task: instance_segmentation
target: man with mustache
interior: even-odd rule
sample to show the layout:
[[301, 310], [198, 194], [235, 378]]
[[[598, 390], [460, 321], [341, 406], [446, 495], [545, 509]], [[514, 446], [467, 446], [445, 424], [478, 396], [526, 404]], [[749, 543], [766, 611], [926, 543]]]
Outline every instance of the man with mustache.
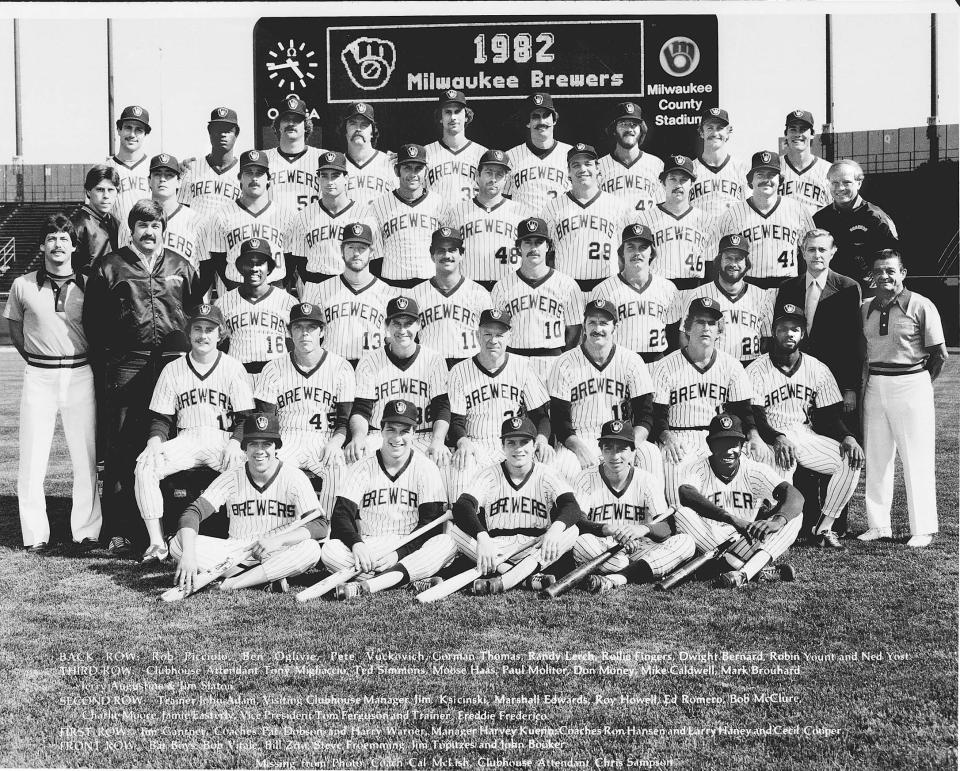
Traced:
[[562, 194], [570, 187], [566, 158], [571, 145], [556, 140], [553, 134], [559, 115], [553, 104], [552, 97], [546, 93], [535, 93], [525, 100], [520, 117], [525, 120], [528, 133], [526, 141], [508, 151], [508, 157], [512, 170], [509, 176], [505, 192], [517, 203], [534, 212], [540, 212], [548, 202]]
[[398, 180], [394, 170], [397, 154], [377, 149], [379, 134], [373, 105], [363, 102], [353, 102], [340, 123], [340, 131], [345, 139], [345, 153], [347, 169], [347, 195], [361, 207], [374, 199], [397, 188]]
[[313, 133], [314, 128], [309, 109], [304, 101], [290, 94], [285, 100], [273, 124], [274, 132], [279, 142], [278, 146], [264, 152], [269, 164], [273, 198], [289, 217], [320, 199], [317, 170], [323, 150], [308, 145], [307, 141]]
[[600, 189], [623, 199], [636, 215], [649, 211], [655, 204], [663, 199], [661, 186], [657, 179], [664, 167], [663, 160], [641, 150], [647, 134], [647, 125], [643, 119], [640, 106], [632, 102], [624, 102], [617, 105], [607, 127], [607, 133], [614, 138], [616, 143], [612, 152], [599, 160]]

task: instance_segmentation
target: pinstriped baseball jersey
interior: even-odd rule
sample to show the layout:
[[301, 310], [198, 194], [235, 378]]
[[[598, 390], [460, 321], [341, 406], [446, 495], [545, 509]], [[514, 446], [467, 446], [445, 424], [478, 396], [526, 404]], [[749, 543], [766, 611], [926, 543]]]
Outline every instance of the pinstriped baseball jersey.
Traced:
[[408, 202], [394, 191], [375, 199], [370, 203], [368, 217], [376, 223], [375, 232], [381, 245], [379, 252], [383, 261], [382, 276], [387, 279], [429, 278], [436, 271], [430, 257], [430, 246], [432, 233], [446, 223], [448, 215], [447, 203], [438, 195], [428, 191], [413, 202]]
[[542, 159], [532, 152], [528, 144], [520, 144], [507, 152], [511, 167], [503, 193], [510, 196], [516, 203], [534, 212], [540, 212], [550, 200], [569, 190], [570, 186], [566, 156], [571, 147], [569, 144], [557, 141], [550, 152]]
[[769, 354], [765, 354], [747, 366], [746, 371], [754, 390], [753, 404], [764, 407], [771, 426], [779, 431], [802, 424], [810, 424], [813, 410], [841, 402], [842, 396], [834, 377], [824, 364], [817, 359], [806, 354], [801, 354], [796, 364], [788, 374], [773, 363]]
[[406, 535], [416, 528], [419, 516], [418, 506], [428, 503], [445, 502], [447, 498], [442, 485], [440, 471], [434, 463], [424, 455], [411, 450], [406, 462], [396, 476], [389, 475], [384, 468], [380, 452], [362, 459], [350, 467], [337, 495], [355, 503], [359, 508], [358, 527], [362, 537], [386, 535]]
[[288, 337], [286, 323], [289, 318], [290, 310], [297, 301], [284, 290], [271, 286], [267, 293], [256, 301], [249, 300], [240, 295], [239, 289], [231, 290], [217, 300], [216, 304], [222, 311], [230, 339], [230, 355], [243, 363], [268, 361], [284, 355], [287, 351], [285, 342]]
[[246, 464], [222, 473], [204, 492], [202, 497], [216, 508], [225, 505], [229, 520], [229, 538], [244, 540], [256, 538], [270, 531], [287, 524], [321, 507], [308, 479], [302, 471], [294, 466], [279, 462], [275, 474], [262, 489], [251, 481]]
[[642, 523], [660, 515], [667, 509], [662, 480], [639, 468], [631, 468], [625, 489], [616, 493], [600, 472], [601, 466], [594, 466], [581, 472], [573, 482], [573, 488], [576, 498], [587, 518], [593, 522], [604, 523], [613, 521]]
[[210, 427], [227, 432], [232, 427], [231, 413], [254, 409], [253, 396], [245, 369], [235, 358], [220, 352], [211, 368], [201, 375], [189, 353], [170, 363], [162, 370], [150, 402], [149, 410], [165, 415], [176, 415], [177, 428], [181, 430]]
[[276, 147], [264, 151], [268, 161], [271, 187], [270, 191], [273, 199], [283, 205], [283, 208], [292, 214], [305, 208], [310, 204], [320, 200], [318, 168], [321, 155], [326, 151], [313, 147], [307, 147], [291, 160], [287, 160]]
[[149, 185], [149, 158], [145, 155], [138, 160], [128, 165], [115, 156], [111, 156], [105, 161], [106, 165], [113, 167], [117, 171], [120, 181], [117, 191], [117, 197], [112, 212], [123, 225], [127, 223], [129, 211], [138, 200], [151, 198], [151, 191]]
[[[197, 270], [200, 259], [205, 259], [202, 246], [202, 232], [204, 225], [203, 217], [186, 206], [180, 206], [168, 217], [163, 239], [164, 246], [182, 257]], [[119, 229], [118, 242], [120, 246], [129, 245], [131, 241], [131, 233], [126, 222], [122, 222]]]
[[664, 169], [663, 160], [648, 153], [641, 151], [640, 156], [628, 166], [611, 154], [602, 157], [598, 162], [598, 173], [600, 177], [600, 189], [624, 200], [627, 205], [637, 213], [645, 212], [664, 199], [663, 187], [659, 180], [659, 175]]
[[363, 222], [375, 230], [375, 223], [365, 217], [365, 207], [353, 201], [339, 213], [333, 214], [325, 208], [321, 200], [297, 213], [288, 223], [285, 239], [284, 251], [298, 257], [307, 257], [307, 271], [333, 275], [343, 272], [343, 262], [341, 254], [341, 242], [344, 226], [357, 222]]
[[521, 260], [519, 251], [516, 247], [516, 227], [518, 222], [533, 216], [529, 210], [506, 197], [494, 207], [486, 208], [475, 198], [459, 203], [450, 210], [448, 223], [451, 228], [458, 230], [463, 241], [464, 252], [463, 273], [476, 281], [499, 281], [518, 268]]
[[480, 472], [469, 486], [465, 493], [477, 500], [487, 531], [507, 531], [524, 530], [545, 531], [551, 524], [550, 513], [561, 495], [572, 492], [571, 487], [552, 468], [535, 461], [529, 473], [519, 484], [515, 484], [507, 475], [501, 462], [487, 467]]
[[541, 216], [546, 221], [555, 251], [555, 264], [557, 269], [576, 279], [603, 279], [616, 272], [616, 256], [623, 230], [630, 220], [624, 203], [610, 194], [599, 191], [589, 202], [583, 203], [574, 198], [571, 191], [557, 197], [546, 205]]
[[639, 355], [627, 349], [614, 345], [606, 361], [599, 366], [590, 360], [581, 345], [564, 353], [554, 363], [547, 383], [550, 396], [570, 403], [572, 427], [577, 436], [589, 440], [598, 437], [603, 423], [609, 420], [629, 420], [631, 416], [629, 400], [654, 391], [653, 383], [646, 365]]
[[229, 280], [241, 283], [242, 277], [235, 266], [241, 243], [247, 239], [258, 238], [270, 242], [272, 254], [277, 266], [267, 278], [270, 283], [284, 279], [285, 273], [283, 256], [284, 246], [284, 236], [289, 218], [286, 211], [273, 200], [255, 214], [238, 201], [222, 208], [207, 221], [203, 236], [203, 244], [207, 253], [225, 253], [227, 257], [226, 275]]
[[502, 366], [497, 371], [489, 371], [483, 368], [475, 357], [459, 363], [452, 368], [449, 379], [449, 393], [451, 413], [466, 416], [466, 432], [471, 439], [499, 442], [500, 429], [504, 420], [543, 406], [549, 401], [549, 395], [543, 383], [523, 357], [508, 353]]
[[778, 189], [779, 194], [795, 200], [803, 206], [811, 217], [820, 209], [830, 204], [832, 200], [827, 174], [831, 166], [830, 162], [815, 156], [807, 167], [797, 170], [785, 154], [781, 158], [781, 182]]
[[783, 481], [771, 467], [741, 455], [739, 469], [729, 481], [725, 482], [716, 476], [710, 464], [709, 457], [704, 457], [692, 459], [682, 464], [679, 473], [679, 485], [688, 484], [692, 486], [713, 503], [731, 513], [752, 521], [756, 518], [757, 511], [764, 500], [774, 502], [773, 491]]
[[347, 359], [357, 360], [366, 354], [382, 347], [384, 333], [386, 304], [397, 292], [391, 287], [373, 276], [368, 284], [357, 291], [339, 275], [318, 283], [306, 283], [301, 300], [321, 307], [326, 325], [323, 347]]
[[297, 432], [306, 432], [327, 437], [333, 433], [337, 405], [354, 401], [355, 389], [355, 379], [353, 369], [346, 360], [335, 354], [325, 350], [317, 364], [310, 370], [301, 369], [295, 361], [293, 353], [270, 362], [263, 370], [257, 381], [256, 399], [276, 406], [282, 436]]
[[399, 367], [385, 347], [361, 357], [356, 370], [356, 397], [375, 401], [370, 427], [376, 430], [380, 429], [384, 407], [388, 401], [395, 399], [406, 399], [414, 404], [418, 411], [418, 424], [414, 430], [421, 435], [431, 433], [434, 417], [429, 409], [432, 398], [448, 393], [448, 371], [445, 360], [433, 349], [418, 345], [416, 352]]
[[719, 217], [730, 205], [745, 201], [750, 191], [746, 178], [748, 168], [746, 163], [729, 155], [720, 167], [711, 166], [700, 158], [694, 159], [694, 170], [697, 178], [692, 183], [689, 199], [691, 204], [700, 209], [711, 218]]
[[452, 150], [439, 140], [426, 146], [426, 188], [440, 195], [451, 207], [455, 202], [471, 200], [477, 193], [477, 165], [486, 148], [475, 142], [470, 142], [458, 151]]
[[466, 358], [479, 352], [478, 328], [481, 311], [491, 308], [491, 295], [484, 287], [471, 280], [462, 277], [460, 283], [450, 292], [441, 291], [435, 284], [435, 279], [429, 279], [414, 287], [411, 293], [420, 310], [419, 320], [422, 326], [418, 339], [423, 344], [437, 351], [446, 358]]
[[669, 279], [701, 278], [704, 274], [705, 262], [713, 256], [706, 252], [714, 223], [701, 209], [690, 207], [684, 214], [677, 216], [666, 210], [663, 204], [657, 204], [635, 218], [635, 222], [646, 224], [652, 232], [657, 255], [651, 262], [651, 272]]
[[811, 216], [802, 205], [792, 199], [780, 196], [772, 211], [765, 215], [758, 212], [752, 200], [729, 206], [716, 222], [707, 254], [716, 255], [720, 239], [725, 235], [740, 234], [748, 240], [750, 245], [751, 276], [755, 278], [790, 277], [797, 275], [798, 251], [803, 234], [815, 227]]
[[202, 156], [183, 174], [179, 196], [180, 202], [191, 207], [192, 211], [201, 216], [207, 216], [239, 198], [241, 193], [238, 176], [238, 158], [228, 167], [219, 172], [211, 167], [206, 156]]
[[604, 299], [617, 307], [618, 321], [613, 337], [617, 344], [635, 352], [665, 352], [667, 347], [666, 325], [677, 321], [671, 315], [678, 293], [675, 284], [661, 276], [652, 273], [645, 287], [639, 290], [628, 284], [619, 274], [612, 276], [596, 286], [587, 300]]
[[753, 399], [753, 389], [738, 360], [719, 350], [715, 351], [712, 362], [702, 371], [689, 360], [685, 349], [681, 349], [668, 355], [655, 364], [653, 373], [654, 399], [656, 403], [668, 406], [668, 423], [670, 427], [683, 428], [706, 427], [712, 418], [721, 411], [725, 403]]
[[566, 326], [582, 325], [584, 308], [583, 295], [578, 286], [571, 277], [552, 268], [542, 279], [531, 281], [523, 277], [519, 270], [501, 280], [494, 288], [492, 294], [493, 307], [508, 310], [512, 317], [511, 346], [515, 348], [563, 348]]
[[731, 299], [715, 281], [679, 293], [677, 317], [682, 320], [685, 316], [691, 301], [698, 297], [709, 297], [717, 301], [723, 314], [724, 327], [723, 332], [717, 342], [717, 348], [739, 360], [751, 360], [760, 355], [760, 339], [771, 335], [771, 327], [776, 289], [763, 289], [747, 283], [743, 292], [735, 299]]
[[347, 175], [347, 191], [348, 197], [357, 202], [358, 206], [365, 206], [375, 199], [398, 188], [398, 178], [395, 170], [396, 156], [392, 152], [378, 151], [362, 164], [357, 164], [347, 153], [346, 157]]

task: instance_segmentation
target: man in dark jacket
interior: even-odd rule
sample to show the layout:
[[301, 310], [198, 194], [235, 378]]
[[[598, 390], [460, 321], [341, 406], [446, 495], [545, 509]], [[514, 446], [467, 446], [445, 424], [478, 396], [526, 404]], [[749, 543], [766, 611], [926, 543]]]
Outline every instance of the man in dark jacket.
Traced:
[[184, 349], [185, 309], [201, 301], [198, 274], [186, 260], [162, 246], [166, 221], [161, 205], [149, 200], [141, 200], [132, 207], [128, 219], [132, 243], [96, 261], [85, 292], [83, 323], [95, 372], [105, 385], [98, 420], [106, 423], [105, 446], [100, 454], [105, 460], [103, 501], [104, 522], [100, 537], [114, 553], [129, 554], [135, 541], [145, 544], [145, 532], [136, 506], [133, 487], [135, 462], [146, 442], [149, 425], [149, 402], [161, 368]]
[[119, 223], [112, 213], [118, 194], [120, 179], [116, 169], [103, 163], [92, 167], [87, 173], [85, 180], [86, 201], [71, 218], [77, 234], [77, 246], [72, 258], [73, 271], [79, 275], [89, 276], [95, 260], [117, 250], [119, 246], [118, 239]]

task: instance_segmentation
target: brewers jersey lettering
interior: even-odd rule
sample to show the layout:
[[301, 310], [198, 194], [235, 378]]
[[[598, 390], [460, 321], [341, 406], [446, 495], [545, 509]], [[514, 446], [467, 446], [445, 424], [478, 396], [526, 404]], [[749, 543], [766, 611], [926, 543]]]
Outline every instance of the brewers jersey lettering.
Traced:
[[571, 145], [561, 142], [556, 142], [553, 147], [542, 159], [532, 151], [529, 144], [525, 143], [517, 146], [507, 152], [511, 167], [503, 193], [509, 196], [518, 204], [531, 211], [540, 212], [550, 200], [556, 198], [570, 188], [566, 157]]
[[419, 518], [418, 506], [429, 503], [445, 502], [447, 497], [442, 485], [440, 472], [436, 465], [423, 454], [411, 451], [405, 465], [395, 477], [388, 475], [384, 469], [379, 451], [358, 461], [349, 469], [337, 495], [356, 504], [359, 510], [357, 523], [360, 534], [363, 538], [387, 535], [405, 535], [416, 529]]
[[241, 193], [238, 177], [238, 159], [220, 172], [211, 167], [205, 156], [196, 162], [183, 174], [179, 196], [180, 202], [188, 206], [198, 215], [202, 217], [208, 216], [239, 198]]
[[370, 426], [372, 430], [379, 431], [384, 407], [389, 400], [406, 399], [414, 404], [418, 411], [418, 424], [415, 428], [416, 434], [429, 435], [432, 431], [433, 416], [430, 409], [431, 400], [448, 392], [448, 371], [445, 360], [434, 350], [418, 345], [416, 353], [399, 365], [385, 347], [369, 353], [359, 361], [356, 371], [356, 397], [375, 401]]
[[478, 328], [481, 311], [491, 308], [490, 292], [474, 281], [461, 277], [460, 283], [448, 292], [441, 290], [432, 278], [414, 287], [411, 293], [420, 310], [419, 320], [422, 326], [418, 339], [423, 344], [437, 351], [446, 358], [466, 358], [479, 352]]
[[433, 232], [445, 224], [448, 217], [447, 203], [440, 196], [428, 191], [415, 200], [408, 202], [394, 191], [373, 200], [370, 205], [368, 217], [376, 223], [375, 233], [381, 246], [378, 251], [382, 258], [382, 278], [389, 280], [417, 278], [426, 279], [434, 274], [435, 269], [430, 257], [430, 245]]
[[607, 278], [616, 271], [617, 250], [623, 230], [630, 220], [624, 203], [610, 194], [598, 191], [592, 199], [585, 203], [578, 200], [569, 191], [546, 204], [541, 216], [547, 223], [555, 251], [555, 264], [557, 269], [578, 280], [591, 280]]
[[265, 295], [254, 301], [243, 297], [238, 288], [229, 291], [215, 302], [222, 312], [230, 339], [230, 355], [242, 363], [265, 362], [285, 355], [287, 351], [286, 340], [288, 336], [286, 324], [292, 307], [297, 301], [285, 291], [276, 287], [270, 287]]
[[426, 188], [436, 193], [451, 206], [458, 201], [468, 201], [477, 195], [477, 165], [486, 148], [479, 144], [471, 141], [459, 150], [454, 151], [439, 140], [426, 146]]
[[285, 252], [296, 257], [306, 257], [306, 268], [308, 272], [335, 275], [343, 272], [343, 262], [341, 254], [341, 242], [344, 225], [362, 221], [374, 230], [376, 225], [363, 216], [363, 207], [352, 201], [340, 212], [333, 214], [326, 208], [321, 200], [303, 209], [289, 221], [284, 241]]
[[678, 293], [674, 283], [652, 272], [647, 283], [642, 289], [636, 289], [625, 281], [619, 274], [612, 276], [596, 286], [587, 300], [601, 299], [609, 302], [617, 308], [618, 321], [614, 334], [616, 344], [638, 353], [666, 352], [667, 346], [666, 326], [676, 321], [671, 315]]
[[692, 206], [681, 215], [675, 215], [665, 209], [664, 204], [656, 204], [637, 217], [636, 221], [648, 226], [653, 234], [657, 257], [651, 263], [651, 271], [668, 279], [700, 278], [704, 276], [705, 262], [714, 256], [707, 251], [714, 221], [701, 209]]
[[640, 524], [664, 514], [668, 508], [663, 491], [663, 481], [641, 469], [632, 468], [625, 489], [615, 493], [601, 473], [601, 466], [594, 466], [581, 472], [573, 482], [574, 493], [587, 519], [600, 524], [611, 522], [628, 522]]
[[744, 162], [729, 155], [720, 166], [710, 166], [700, 156], [694, 160], [694, 169], [696, 177], [692, 184], [689, 197], [690, 203], [701, 210], [710, 218], [718, 218], [729, 206], [745, 201], [750, 192], [746, 177], [748, 169]]
[[212, 366], [201, 374], [189, 353], [170, 363], [162, 370], [150, 402], [149, 410], [165, 415], [175, 415], [178, 430], [213, 428], [226, 432], [232, 429], [232, 413], [254, 409], [253, 396], [245, 369], [235, 358], [221, 352]]
[[519, 484], [515, 484], [507, 475], [501, 462], [484, 468], [465, 492], [476, 500], [481, 511], [481, 521], [492, 536], [511, 535], [521, 532], [544, 532], [552, 522], [550, 515], [559, 497], [565, 493], [572, 493], [572, 488], [553, 469], [539, 462], [534, 462], [530, 472]]
[[830, 204], [832, 200], [827, 174], [831, 166], [830, 162], [822, 158], [814, 156], [813, 160], [803, 169], [796, 169], [787, 156], [783, 155], [781, 161], [781, 180], [778, 193], [788, 198], [795, 200], [803, 206], [811, 217], [820, 209]]
[[[203, 219], [199, 214], [186, 206], [181, 205], [172, 214], [168, 215], [163, 238], [164, 246], [177, 254], [190, 263], [194, 270], [198, 268], [200, 259], [205, 259], [201, 238], [204, 224]], [[131, 241], [131, 235], [128, 225], [125, 220], [119, 227], [118, 242], [120, 246], [130, 245]]]
[[517, 270], [495, 285], [492, 294], [493, 307], [508, 310], [512, 317], [511, 347], [519, 349], [532, 348], [563, 348], [565, 341], [565, 327], [582, 324], [584, 308], [583, 295], [578, 286], [571, 277], [557, 270], [551, 269], [544, 277], [538, 280], [528, 280]]
[[698, 297], [710, 297], [718, 303], [723, 314], [724, 328], [716, 344], [719, 349], [739, 360], [749, 362], [761, 354], [761, 338], [770, 337], [774, 302], [776, 295], [776, 289], [763, 289], [748, 283], [738, 297], [732, 299], [715, 281], [680, 293], [676, 317], [683, 320], [691, 302]]
[[770, 213], [762, 214], [756, 209], [752, 199], [729, 206], [715, 223], [707, 254], [717, 254], [720, 239], [725, 235], [740, 234], [750, 242], [751, 276], [755, 278], [792, 277], [797, 275], [798, 250], [803, 236], [815, 226], [811, 217], [803, 205], [792, 199], [781, 195]]
[[725, 403], [752, 399], [754, 391], [738, 360], [717, 349], [710, 363], [702, 370], [690, 361], [685, 348], [668, 355], [655, 364], [653, 373], [654, 395], [655, 403], [667, 405], [669, 427], [687, 429], [693, 428], [706, 430], [712, 418], [721, 411]]
[[383, 346], [386, 304], [395, 294], [395, 290], [375, 277], [371, 278], [368, 284], [356, 290], [339, 275], [318, 283], [305, 284], [301, 300], [321, 307], [326, 326], [323, 347], [351, 361], [356, 361], [363, 355]]
[[760, 506], [765, 500], [774, 502], [773, 490], [783, 482], [770, 466], [741, 455], [739, 469], [731, 479], [724, 481], [717, 477], [710, 464], [709, 457], [698, 458], [682, 464], [679, 474], [681, 485], [689, 484], [710, 501], [730, 513], [749, 521], [755, 521]]
[[520, 266], [520, 253], [516, 246], [516, 224], [533, 216], [526, 208], [505, 197], [498, 205], [489, 208], [481, 204], [477, 198], [459, 203], [450, 210], [448, 223], [451, 228], [458, 230], [463, 241], [464, 257], [462, 268], [465, 275], [476, 281], [499, 281]]
[[[284, 258], [284, 234], [287, 228], [288, 214], [273, 200], [255, 214], [238, 201], [221, 208], [207, 221], [203, 236], [204, 247], [208, 254], [227, 254], [226, 276], [228, 280], [242, 284], [242, 277], [235, 265], [242, 241], [254, 238], [262, 239], [270, 243], [272, 256], [277, 266], [268, 277], [270, 284], [285, 279]], [[218, 293], [223, 294], [225, 290], [218, 281]]]
[[348, 154], [346, 155], [347, 177], [347, 195], [361, 207], [366, 205], [376, 198], [397, 189], [398, 179], [395, 169], [396, 157], [393, 153], [377, 150], [368, 160], [361, 164], [357, 164]]
[[[127, 223], [129, 211], [138, 200], [151, 198], [151, 191], [149, 185], [149, 160], [146, 155], [128, 165], [115, 156], [109, 157], [105, 164], [116, 169], [120, 182], [117, 192], [117, 197], [112, 212], [123, 226]], [[119, 242], [122, 247], [126, 242]]]
[[788, 374], [773, 363], [769, 355], [763, 355], [747, 367], [746, 372], [754, 388], [753, 404], [764, 407], [770, 426], [783, 433], [794, 427], [811, 424], [813, 410], [842, 402], [842, 397], [834, 377], [822, 362], [806, 354], [801, 354], [794, 368]]
[[269, 164], [271, 198], [279, 203], [291, 214], [306, 208], [309, 204], [320, 200], [318, 169], [321, 155], [326, 151], [312, 147], [307, 147], [302, 151], [289, 159], [276, 147], [264, 151]]
[[646, 212], [656, 204], [664, 200], [664, 191], [658, 175], [664, 170], [663, 160], [648, 153], [641, 151], [640, 156], [628, 166], [612, 154], [602, 157], [598, 162], [598, 173], [600, 177], [600, 189], [623, 200], [627, 206], [637, 213]]

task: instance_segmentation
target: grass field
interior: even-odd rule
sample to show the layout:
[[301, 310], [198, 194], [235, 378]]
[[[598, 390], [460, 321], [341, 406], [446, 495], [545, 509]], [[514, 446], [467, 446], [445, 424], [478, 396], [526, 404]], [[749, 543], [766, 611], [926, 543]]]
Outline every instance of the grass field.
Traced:
[[[179, 604], [158, 604], [157, 593], [170, 583], [172, 568], [149, 571], [95, 552], [91, 557], [31, 556], [22, 551], [15, 496], [17, 418], [21, 367], [16, 356], [0, 352], [0, 542], [2, 670], [8, 672], [0, 703], [0, 765], [7, 767], [420, 768], [951, 769], [957, 766], [958, 408], [960, 361], [955, 355], [938, 384], [940, 534], [928, 550], [908, 550], [902, 542], [867, 545], [853, 541], [841, 552], [796, 548], [789, 555], [801, 574], [795, 584], [760, 584], [735, 593], [692, 584], [669, 596], [639, 586], [598, 597], [576, 591], [551, 604], [520, 590], [494, 599], [457, 596], [432, 606], [419, 606], [403, 591], [345, 604], [323, 601], [301, 606], [289, 595], [209, 592]], [[56, 534], [65, 534], [69, 471], [59, 433], [47, 489]], [[850, 516], [855, 533], [863, 529], [862, 484]], [[906, 536], [903, 496], [895, 503], [894, 532]]]

